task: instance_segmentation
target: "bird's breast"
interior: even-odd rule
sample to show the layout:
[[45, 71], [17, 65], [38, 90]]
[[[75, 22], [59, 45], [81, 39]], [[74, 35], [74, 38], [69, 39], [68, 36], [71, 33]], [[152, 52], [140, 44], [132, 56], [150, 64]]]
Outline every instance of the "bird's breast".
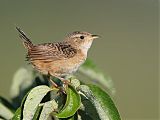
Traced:
[[59, 67], [59, 70], [57, 71], [61, 72], [61, 75], [65, 75], [63, 76], [71, 74], [77, 71], [80, 66], [84, 63], [86, 59], [86, 54], [85, 56], [82, 52], [78, 52], [74, 57], [59, 61], [56, 62], [58, 63], [53, 63], [54, 65], [52, 66], [56, 66]]
[[80, 66], [84, 63], [86, 59], [86, 55], [85, 55], [81, 53], [76, 53], [78, 54], [74, 56], [74, 57], [64, 61], [64, 65], [63, 68], [66, 72], [67, 70], [69, 74], [71, 74], [77, 71]]

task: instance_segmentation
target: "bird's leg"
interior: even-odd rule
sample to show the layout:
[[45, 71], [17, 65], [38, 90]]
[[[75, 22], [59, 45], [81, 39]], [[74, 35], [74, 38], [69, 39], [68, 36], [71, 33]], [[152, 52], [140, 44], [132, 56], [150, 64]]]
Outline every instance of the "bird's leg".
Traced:
[[55, 76], [57, 78], [61, 80], [64, 85], [68, 85], [70, 82], [71, 81], [64, 79], [66, 78]]
[[50, 82], [53, 86], [53, 87], [58, 88], [58, 85], [53, 81], [52, 81], [50, 73], [48, 73], [48, 78]]
[[66, 78], [64, 78], [54, 75], [54, 77], [58, 78], [60, 81], [61, 79], [61, 81], [63, 84], [63, 86], [59, 87], [59, 92], [64, 92], [62, 93], [66, 94], [66, 89], [68, 88], [68, 84], [70, 84], [70, 81], [65, 79]]
[[[71, 82], [69, 81], [64, 78], [54, 75], [51, 75], [48, 71], [48, 79], [51, 83], [53, 86], [54, 87], [59, 89], [58, 93], [59, 92], [64, 92], [62, 93], [66, 94], [66, 90], [68, 86], [68, 84]], [[62, 86], [57, 85], [51, 78], [51, 76], [52, 76], [59, 79], [63, 84]]]

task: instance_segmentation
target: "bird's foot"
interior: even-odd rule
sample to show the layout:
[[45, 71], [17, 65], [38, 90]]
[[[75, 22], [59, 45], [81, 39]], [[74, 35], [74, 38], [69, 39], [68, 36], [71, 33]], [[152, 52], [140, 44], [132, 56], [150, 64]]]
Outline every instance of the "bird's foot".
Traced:
[[59, 79], [62, 83], [61, 85], [56, 84], [51, 78], [51, 76], [52, 75], [48, 74], [49, 76], [49, 80], [52, 85], [53, 89], [54, 88], [60, 89], [58, 90], [59, 94], [61, 92], [65, 94], [66, 94], [66, 89], [67, 91], [68, 86], [71, 82], [71, 81], [64, 78], [57, 76], [53, 76]]
[[59, 92], [64, 92], [62, 93], [66, 94], [66, 89], [67, 91], [68, 86], [71, 82], [71, 81], [64, 78], [57, 78], [61, 80], [62, 84], [63, 85], [59, 87]]
[[58, 88], [58, 86], [50, 77], [49, 79], [50, 83], [51, 83], [53, 88]]
[[67, 87], [69, 83], [70, 85], [71, 81], [64, 78], [55, 76], [57, 78], [60, 80], [62, 80], [60, 81], [64, 84], [62, 85], [67, 85]]
[[49, 79], [49, 80], [51, 83], [53, 88], [59, 89], [58, 90], [57, 94], [58, 93], [62, 93], [66, 94], [66, 90], [68, 86], [68, 83], [66, 81], [64, 84], [64, 81], [62, 86], [58, 86], [53, 80]]
[[67, 94], [66, 91], [68, 86], [60, 86], [58, 92], [56, 93], [60, 93]]

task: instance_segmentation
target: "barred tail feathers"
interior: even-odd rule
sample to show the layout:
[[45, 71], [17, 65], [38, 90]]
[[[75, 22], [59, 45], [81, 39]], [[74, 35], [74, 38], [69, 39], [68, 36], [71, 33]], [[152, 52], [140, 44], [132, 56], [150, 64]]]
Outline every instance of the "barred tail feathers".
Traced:
[[19, 33], [19, 37], [23, 40], [24, 47], [28, 49], [30, 49], [33, 45], [33, 44], [23, 31], [18, 27], [16, 27], [16, 29]]

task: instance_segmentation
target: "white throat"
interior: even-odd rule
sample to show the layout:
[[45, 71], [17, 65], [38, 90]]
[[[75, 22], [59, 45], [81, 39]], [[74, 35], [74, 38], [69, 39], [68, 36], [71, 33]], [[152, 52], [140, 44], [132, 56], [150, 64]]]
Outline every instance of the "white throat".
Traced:
[[87, 53], [92, 44], [92, 41], [91, 41], [86, 44], [82, 46], [82, 50], [85, 55], [87, 55]]

